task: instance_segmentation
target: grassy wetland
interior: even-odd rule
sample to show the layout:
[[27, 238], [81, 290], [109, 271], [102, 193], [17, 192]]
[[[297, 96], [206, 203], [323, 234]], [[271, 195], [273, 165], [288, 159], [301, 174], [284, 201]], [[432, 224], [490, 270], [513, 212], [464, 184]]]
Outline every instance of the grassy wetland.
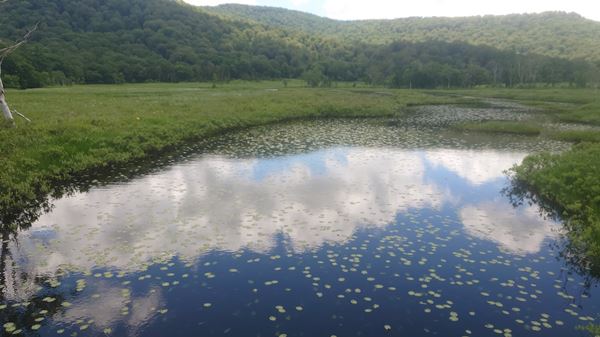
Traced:
[[[215, 337], [404, 337], [409, 336], [600, 337], [600, 52], [600, 18], [591, 1], [553, 3], [566, 12], [489, 15], [493, 6], [426, 0], [416, 6], [389, 1], [279, 1], [300, 10], [236, 4], [198, 7], [204, 0], [0, 0], [0, 336]], [[380, 19], [387, 16], [409, 15], [417, 6], [424, 11], [411, 18]], [[469, 9], [471, 17], [439, 17]], [[318, 15], [342, 15], [344, 21]]]
[[475, 130], [498, 132], [513, 132], [527, 134], [540, 134], [544, 137], [576, 144], [571, 150], [560, 153], [544, 153], [532, 155], [524, 160], [522, 164], [511, 169], [516, 184], [522, 184], [523, 194], [545, 205], [548, 213], [563, 219], [569, 227], [573, 245], [577, 246], [580, 253], [588, 258], [587, 268], [596, 270], [600, 268], [600, 194], [600, 167], [598, 159], [600, 148], [600, 97], [596, 88], [588, 90], [510, 90], [493, 92], [484, 90], [470, 93], [474, 97], [488, 96], [519, 101], [539, 111], [533, 120], [515, 124], [482, 124], [474, 126]]
[[[598, 132], [592, 107], [597, 103], [592, 90], [401, 90], [343, 84], [327, 89], [306, 88], [301, 81], [251, 82], [120, 85], [79, 86], [8, 92], [11, 104], [34, 121], [19, 120], [16, 129], [0, 129], [2, 148], [3, 270], [1, 314], [4, 333], [39, 333], [46, 336], [80, 333], [128, 335], [137, 330], [149, 335], [166, 333], [183, 336], [200, 331], [209, 336], [246, 332], [279, 336], [303, 333], [343, 336], [423, 334], [445, 331], [453, 335], [554, 336], [595, 333], [600, 309], [597, 304], [598, 251]], [[22, 277], [12, 277], [14, 268], [22, 271]]]
[[11, 103], [16, 110], [25, 111], [34, 122], [30, 123], [20, 119], [16, 129], [1, 129], [2, 154], [0, 187], [3, 192], [0, 201], [0, 208], [5, 215], [52, 192], [52, 182], [67, 181], [89, 170], [124, 163], [145, 157], [185, 143], [228, 130], [301, 118], [346, 117], [390, 117], [403, 114], [408, 105], [454, 102], [460, 99], [434, 96], [418, 91], [394, 91], [383, 89], [347, 89], [342, 88], [321, 90], [304, 88], [301, 81], [292, 82], [284, 86], [282, 82], [264, 82], [260, 83], [240, 82], [212, 88], [212, 84], [156, 84], [105, 86], [82, 86], [10, 92]]

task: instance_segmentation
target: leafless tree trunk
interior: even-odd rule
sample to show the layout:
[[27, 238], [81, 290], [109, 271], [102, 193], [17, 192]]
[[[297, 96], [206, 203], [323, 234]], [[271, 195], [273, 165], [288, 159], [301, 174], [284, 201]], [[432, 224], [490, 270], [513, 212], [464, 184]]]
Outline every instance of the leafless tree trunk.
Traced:
[[14, 126], [14, 119], [5, 97], [5, 92], [2, 80], [1, 79], [1, 63], [0, 65], [0, 109], [2, 110], [4, 118], [9, 124]]
[[31, 36], [38, 26], [37, 24], [25, 34], [21, 40], [14, 44], [5, 48], [0, 49], [0, 108], [2, 111], [4, 118], [11, 126], [15, 125], [13, 116], [6, 99], [4, 86], [1, 78], [2, 66], [4, 59], [11, 54], [28, 41]]

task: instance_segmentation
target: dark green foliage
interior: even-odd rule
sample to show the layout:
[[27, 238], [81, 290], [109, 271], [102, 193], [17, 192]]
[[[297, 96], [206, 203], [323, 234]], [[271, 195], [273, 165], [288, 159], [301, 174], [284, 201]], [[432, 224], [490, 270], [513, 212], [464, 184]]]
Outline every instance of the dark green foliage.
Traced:
[[112, 83], [158, 81], [168, 82], [239, 78], [244, 79], [298, 77], [302, 72], [314, 42], [308, 38], [287, 40], [285, 33], [275, 30], [269, 31], [240, 22], [225, 22], [215, 16], [200, 12], [193, 7], [166, 0], [32, 0], [6, 2], [2, 6], [0, 41], [16, 40], [27, 27], [39, 21], [41, 25], [33, 40], [10, 58], [3, 67], [8, 77], [7, 85], [24, 88], [58, 84], [81, 83]]
[[544, 83], [552, 85], [566, 81], [576, 87], [574, 69], [590, 67], [585, 83], [593, 83], [598, 69], [585, 62], [577, 62], [534, 55], [521, 55], [486, 47], [475, 46], [462, 43], [428, 42], [416, 43], [395, 42], [389, 45], [375, 48], [370, 53], [367, 47], [365, 53], [370, 62], [365, 71], [366, 81], [375, 84], [383, 84], [395, 87], [431, 88], [470, 87], [486, 84], [505, 87], [528, 86]]
[[310, 68], [303, 73], [301, 78], [304, 80], [309, 87], [327, 87], [331, 86], [331, 81], [325, 76], [321, 67], [317, 65]]
[[587, 272], [591, 271], [596, 275], [600, 275], [600, 144], [592, 144], [588, 143], [576, 146], [572, 150], [559, 154], [542, 153], [525, 158], [522, 164], [513, 168], [514, 176], [517, 182], [524, 184], [542, 204], [553, 205], [545, 209], [554, 211], [557, 216], [563, 219], [568, 229], [571, 248], [575, 253], [569, 255], [574, 256], [585, 257], [585, 261], [579, 262]]
[[[403, 34], [394, 34], [382, 43], [376, 39], [375, 28], [355, 32], [363, 23], [344, 23], [290, 11], [265, 9], [265, 16], [283, 15], [272, 20], [291, 19], [289, 27], [302, 26], [306, 18], [317, 27], [323, 24], [338, 28], [322, 29], [320, 35], [308, 30], [286, 28], [265, 18], [260, 20], [263, 24], [240, 19], [223, 18], [201, 9], [171, 0], [20, 0], [0, 3], [0, 45], [16, 40], [29, 27], [38, 22], [42, 24], [30, 42], [5, 61], [3, 72], [7, 87], [28, 88], [56, 85], [111, 83], [212, 81], [216, 83], [233, 79], [257, 80], [266, 79], [304, 78], [309, 86], [329, 86], [338, 81], [362, 81], [372, 84], [406, 88], [471, 87], [482, 85], [505, 86], [530, 86], [542, 83], [553, 85], [566, 83], [571, 86], [584, 86], [597, 82], [600, 77], [597, 65], [588, 62], [542, 56], [537, 49], [509, 48], [499, 49], [468, 44], [469, 39], [446, 39], [442, 33], [427, 34], [420, 38], [404, 38]], [[376, 27], [388, 25], [394, 26], [396, 22], [363, 22]], [[567, 15], [561, 22], [573, 22], [577, 27], [581, 19]], [[431, 28], [432, 23], [423, 25], [416, 22], [415, 27]], [[510, 22], [523, 19], [518, 16], [505, 18]], [[343, 34], [359, 33], [357, 40]], [[470, 25], [484, 27], [485, 20]], [[569, 48], [563, 54], [545, 53], [554, 56], [565, 56]], [[240, 8], [259, 12], [264, 9]], [[430, 19], [442, 23], [449, 19]]]
[[461, 18], [421, 18], [417, 17], [391, 20], [338, 21], [310, 14], [278, 8], [228, 4], [215, 7], [207, 7], [205, 10], [232, 18], [244, 19], [278, 28], [295, 30], [317, 35], [330, 36], [346, 40], [385, 44], [400, 40], [408, 42], [440, 41], [455, 42], [464, 42], [475, 45], [493, 46], [502, 50], [536, 54], [573, 59], [600, 60], [600, 54], [596, 46], [600, 46], [600, 22], [588, 20], [574, 13], [552, 12], [537, 14], [465, 17]]

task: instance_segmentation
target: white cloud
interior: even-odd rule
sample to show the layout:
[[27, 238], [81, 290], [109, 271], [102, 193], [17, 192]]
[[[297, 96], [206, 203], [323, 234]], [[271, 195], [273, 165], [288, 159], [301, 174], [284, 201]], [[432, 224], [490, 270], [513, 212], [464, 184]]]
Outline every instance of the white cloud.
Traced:
[[460, 210], [459, 214], [466, 232], [475, 237], [495, 242], [504, 250], [511, 253], [524, 255], [539, 253], [546, 238], [557, 235], [559, 227], [553, 222], [540, 217], [535, 206], [526, 206], [516, 209], [505, 200], [495, 200], [487, 201], [477, 205], [469, 205]]
[[291, 3], [295, 8], [307, 5], [310, 1], [311, 0], [290, 0]]
[[[261, 161], [250, 159], [233, 159], [217, 156], [204, 156], [193, 163], [176, 165], [165, 171], [106, 189], [101, 188], [57, 200], [53, 211], [42, 216], [32, 229], [19, 237], [19, 252], [27, 256], [28, 266], [23, 268], [33, 275], [51, 274], [65, 265], [85, 272], [99, 266], [127, 271], [137, 271], [154, 258], [171, 254], [189, 262], [211, 250], [236, 251], [244, 248], [263, 253], [273, 249], [276, 235], [285, 233], [294, 252], [310, 250], [327, 243], [344, 243], [351, 239], [357, 229], [363, 227], [383, 227], [392, 222], [399, 211], [415, 208], [440, 208], [446, 195], [433, 184], [424, 180], [424, 164], [418, 153], [409, 151], [389, 151], [350, 149], [342, 153], [325, 153], [322, 158], [323, 172], [316, 173], [310, 168], [311, 157], [287, 163], [286, 170], [275, 171], [258, 180], [254, 175], [260, 168]], [[39, 245], [49, 237], [53, 237], [41, 250]], [[262, 165], [278, 164], [279, 159]]]
[[[163, 297], [161, 289], [155, 289], [145, 292], [135, 293], [129, 288], [116, 287], [108, 282], [96, 279], [92, 279], [90, 283], [86, 287], [93, 289], [95, 294], [101, 294], [103, 295], [95, 299], [89, 292], [84, 295], [86, 299], [81, 299], [64, 310], [61, 315], [56, 317], [57, 321], [69, 324], [73, 324], [83, 317], [94, 322], [92, 324], [98, 328], [104, 328], [110, 326], [123, 318], [122, 308], [130, 308], [130, 314], [122, 321], [130, 336], [136, 336], [140, 335], [138, 330], [142, 328], [144, 324], [154, 317], [158, 308], [162, 307]], [[124, 294], [124, 290], [128, 291], [126, 297]]]
[[234, 3], [250, 5], [256, 5], [258, 1], [254, 0], [244, 0], [230, 1], [208, 0], [183, 0], [186, 2], [193, 5], [200, 6], [216, 6], [222, 4], [230, 3]]
[[534, 13], [548, 11], [557, 11], [576, 12], [588, 18], [600, 21], [600, 2], [591, 0], [515, 0], [493, 1], [471, 0], [422, 0], [418, 1], [398, 0], [394, 1], [380, 0], [361, 1], [357, 0], [327, 0], [323, 1], [299, 0], [272, 1], [262, 0], [234, 0], [230, 1], [208, 0], [185, 0], [186, 2], [197, 5], [212, 6], [227, 3], [237, 3], [253, 5], [270, 5], [297, 9], [332, 18], [344, 20], [359, 19], [385, 19], [416, 16], [467, 16], [492, 14], [497, 15], [516, 13]]
[[[326, 244], [343, 244], [351, 240], [359, 228], [382, 228], [394, 222], [397, 214], [410, 209], [438, 209], [455, 198], [437, 182], [426, 178], [426, 166], [431, 165], [443, 167], [478, 185], [502, 176], [502, 170], [519, 161], [523, 155], [489, 151], [449, 150], [432, 150], [426, 157], [416, 150], [351, 148], [309, 155], [275, 159], [236, 159], [214, 155], [202, 155], [192, 161], [175, 165], [163, 171], [106, 188], [95, 188], [86, 193], [78, 193], [55, 201], [55, 208], [41, 217], [30, 230], [19, 235], [18, 245], [13, 241], [9, 247], [12, 261], [22, 261], [19, 270], [33, 276], [25, 279], [6, 277], [5, 297], [15, 300], [25, 300], [38, 291], [34, 276], [52, 277], [57, 270], [90, 272], [95, 268], [105, 268], [128, 272], [142, 271], [149, 262], [175, 256], [184, 261], [194, 261], [210, 251], [237, 251], [246, 249], [265, 254], [273, 248], [279, 235], [284, 234], [288, 247], [297, 252], [309, 251]], [[515, 210], [506, 200], [481, 201], [463, 206], [458, 213], [467, 234], [496, 243], [506, 251], [522, 255], [538, 252], [546, 238], [553, 235], [553, 223], [539, 218], [534, 207]], [[99, 323], [113, 321], [112, 313], [123, 306], [122, 298], [105, 290], [105, 302], [92, 302], [105, 311], [75, 304], [63, 319], [67, 321], [90, 315]], [[160, 296], [149, 298], [147, 294], [131, 301], [141, 308], [160, 307]], [[137, 322], [146, 320], [150, 314], [143, 310], [133, 310], [136, 320], [130, 327], [139, 326]], [[13, 263], [8, 260], [6, 275], [14, 275]]]
[[516, 163], [520, 163], [527, 153], [490, 151], [470, 150], [460, 150], [444, 149], [442, 150], [429, 151], [427, 154], [428, 162], [437, 167], [443, 167], [455, 173], [464, 179], [475, 185], [480, 185], [504, 177], [504, 171], [508, 170]]
[[515, 0], [493, 1], [469, 0], [450, 1], [442, 0], [402, 1], [372, 0], [367, 3], [356, 0], [327, 0], [324, 5], [326, 16], [338, 19], [356, 19], [393, 18], [413, 16], [464, 16], [494, 14], [496, 15], [516, 13], [525, 13], [551, 11], [573, 11], [596, 20], [600, 19], [600, 3], [595, 1], [577, 0], [566, 2], [562, 0], [537, 0], [531, 1]]
[[393, 18], [415, 16], [466, 16], [491, 14], [498, 15], [516, 13], [525, 13], [549, 11], [574, 11], [582, 15], [593, 19], [600, 20], [600, 2], [585, 0], [574, 0], [566, 2], [562, 0], [535, 0], [531, 1], [517, 0], [492, 1], [470, 0], [449, 1], [445, 0], [398, 1], [374, 0], [367, 2], [355, 0], [326, 0], [323, 6], [326, 16], [338, 19], [358, 19]]

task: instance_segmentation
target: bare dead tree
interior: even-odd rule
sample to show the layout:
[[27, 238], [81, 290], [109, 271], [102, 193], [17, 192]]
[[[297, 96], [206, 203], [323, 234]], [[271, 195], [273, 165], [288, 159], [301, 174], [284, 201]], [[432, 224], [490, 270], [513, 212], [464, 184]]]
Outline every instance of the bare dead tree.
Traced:
[[[10, 108], [6, 100], [4, 86], [1, 78], [2, 72], [2, 65], [4, 60], [19, 48], [23, 45], [28, 42], [33, 33], [38, 29], [38, 23], [33, 28], [29, 29], [25, 35], [21, 39], [14, 44], [4, 48], [0, 50], [0, 110], [2, 110], [5, 119], [11, 126], [15, 127], [14, 119]], [[28, 119], [21, 114], [15, 111], [19, 115], [23, 117], [28, 120]], [[0, 2], [1, 3], [7, 0], [0, 1]]]

